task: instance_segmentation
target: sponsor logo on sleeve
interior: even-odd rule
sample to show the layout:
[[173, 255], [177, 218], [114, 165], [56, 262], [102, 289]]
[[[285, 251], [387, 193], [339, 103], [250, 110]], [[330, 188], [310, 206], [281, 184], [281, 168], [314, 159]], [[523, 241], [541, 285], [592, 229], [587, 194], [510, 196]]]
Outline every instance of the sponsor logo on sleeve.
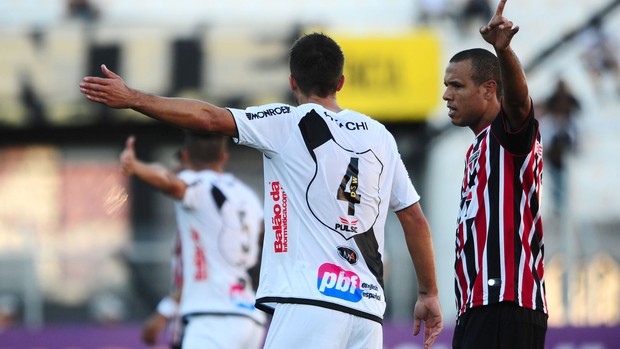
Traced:
[[272, 200], [272, 217], [271, 221], [272, 225], [272, 230], [275, 235], [274, 248], [274, 253], [284, 253], [288, 252], [288, 202], [286, 192], [281, 187], [279, 181], [275, 181], [271, 183], [271, 190], [269, 194]]
[[267, 109], [251, 113], [247, 111], [246, 115], [247, 119], [251, 121], [251, 120], [262, 119], [267, 117], [286, 114], [290, 113], [290, 107], [288, 106], [282, 106], [274, 108], [268, 109]]

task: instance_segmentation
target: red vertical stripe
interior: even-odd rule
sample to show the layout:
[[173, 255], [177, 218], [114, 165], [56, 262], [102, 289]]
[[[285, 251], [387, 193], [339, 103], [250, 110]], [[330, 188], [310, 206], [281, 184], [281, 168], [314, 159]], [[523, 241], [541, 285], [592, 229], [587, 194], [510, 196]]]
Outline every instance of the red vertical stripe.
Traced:
[[489, 160], [489, 155], [487, 151], [488, 137], [485, 137], [479, 146], [480, 152], [478, 163], [478, 174], [476, 178], [478, 181], [476, 188], [475, 199], [478, 210], [474, 223], [475, 234], [477, 245], [477, 257], [478, 275], [475, 281], [473, 291], [473, 306], [484, 304], [485, 293], [484, 289], [486, 282], [482, 276], [485, 265], [486, 254], [484, 252], [486, 246], [488, 223], [486, 219], [487, 209], [484, 205], [488, 202], [484, 197], [488, 179], [486, 167]]
[[529, 201], [532, 195], [536, 196], [536, 193], [531, 193], [534, 183], [533, 170], [535, 158], [534, 154], [530, 152], [530, 157], [528, 162], [523, 164], [526, 166], [522, 180], [522, 187], [525, 195], [528, 195], [525, 205], [521, 212], [522, 215], [521, 220], [523, 232], [522, 244], [523, 244], [525, 262], [524, 267], [522, 280], [521, 281], [522, 285], [521, 300], [524, 306], [534, 307], [532, 296], [535, 281], [532, 272], [534, 266], [535, 260], [533, 259], [531, 245], [533, 225], [533, 218]]
[[459, 248], [457, 251], [457, 262], [455, 268], [456, 277], [456, 281], [460, 289], [461, 295], [460, 304], [457, 304], [459, 313], [465, 310], [467, 300], [468, 292], [468, 283], [465, 277], [464, 266], [464, 260], [460, 259], [460, 255], [464, 245], [464, 239], [462, 233], [463, 231], [460, 227], [461, 233], [459, 236], [460, 243]]

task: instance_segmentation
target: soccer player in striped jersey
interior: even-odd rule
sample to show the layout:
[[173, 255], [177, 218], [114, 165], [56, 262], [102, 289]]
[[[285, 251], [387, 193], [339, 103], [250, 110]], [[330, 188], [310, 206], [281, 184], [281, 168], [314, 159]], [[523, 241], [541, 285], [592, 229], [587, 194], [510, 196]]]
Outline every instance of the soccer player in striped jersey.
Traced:
[[462, 51], [452, 57], [446, 69], [444, 81], [446, 87], [443, 98], [447, 103], [451, 120], [454, 125], [471, 129], [476, 136], [466, 155], [456, 232], [455, 291], [458, 316], [453, 341], [453, 349], [492, 348], [544, 349], [547, 321], [547, 305], [545, 300], [543, 227], [540, 211], [543, 159], [542, 147], [538, 127], [524, 72], [509, 43], [520, 28], [502, 16], [506, 0], [501, 0], [493, 18], [479, 30], [485, 41], [493, 46], [496, 54], [480, 48]]

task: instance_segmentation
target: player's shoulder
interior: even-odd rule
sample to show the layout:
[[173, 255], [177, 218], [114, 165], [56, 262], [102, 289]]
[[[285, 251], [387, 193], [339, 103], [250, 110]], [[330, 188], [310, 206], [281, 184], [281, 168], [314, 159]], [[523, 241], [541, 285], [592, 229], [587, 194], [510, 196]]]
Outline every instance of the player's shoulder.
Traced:
[[233, 199], [239, 202], [254, 202], [261, 203], [255, 190], [246, 183], [231, 173], [226, 172], [219, 175], [216, 183], [213, 183], [219, 188], [226, 193]]
[[285, 103], [270, 103], [261, 105], [247, 107], [244, 111], [245, 113], [245, 117], [250, 121], [276, 117], [281, 116], [294, 115], [297, 109], [297, 107], [292, 106]]
[[[344, 126], [348, 129], [363, 131], [372, 134], [372, 139], [376, 139], [381, 143], [395, 143], [393, 135], [383, 123], [377, 120], [372, 117], [360, 112], [350, 110], [346, 110], [342, 115], [347, 122]], [[368, 138], [367, 136], [362, 138]]]
[[232, 173], [226, 172], [220, 174], [217, 179], [216, 184], [227, 188], [230, 190], [241, 192], [253, 192], [253, 189], [247, 184]]
[[183, 181], [189, 186], [195, 188], [207, 188], [211, 187], [217, 178], [215, 172], [210, 170], [202, 170], [198, 171], [187, 169], [178, 173], [177, 177]]
[[199, 172], [189, 169], [184, 169], [177, 174], [177, 177], [186, 183], [191, 183], [199, 179], [200, 177]]

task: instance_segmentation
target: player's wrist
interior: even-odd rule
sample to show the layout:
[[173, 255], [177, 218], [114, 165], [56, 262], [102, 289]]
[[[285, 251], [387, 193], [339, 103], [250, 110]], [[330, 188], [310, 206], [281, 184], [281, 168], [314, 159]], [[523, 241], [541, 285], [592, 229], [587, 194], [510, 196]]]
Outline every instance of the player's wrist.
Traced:
[[438, 296], [438, 290], [436, 289], [434, 290], [420, 290], [418, 291], [418, 295], [422, 297], [434, 297]]
[[170, 296], [166, 296], [159, 302], [156, 309], [158, 313], [167, 318], [170, 318], [174, 316], [177, 312], [178, 307], [178, 303], [171, 297]]

